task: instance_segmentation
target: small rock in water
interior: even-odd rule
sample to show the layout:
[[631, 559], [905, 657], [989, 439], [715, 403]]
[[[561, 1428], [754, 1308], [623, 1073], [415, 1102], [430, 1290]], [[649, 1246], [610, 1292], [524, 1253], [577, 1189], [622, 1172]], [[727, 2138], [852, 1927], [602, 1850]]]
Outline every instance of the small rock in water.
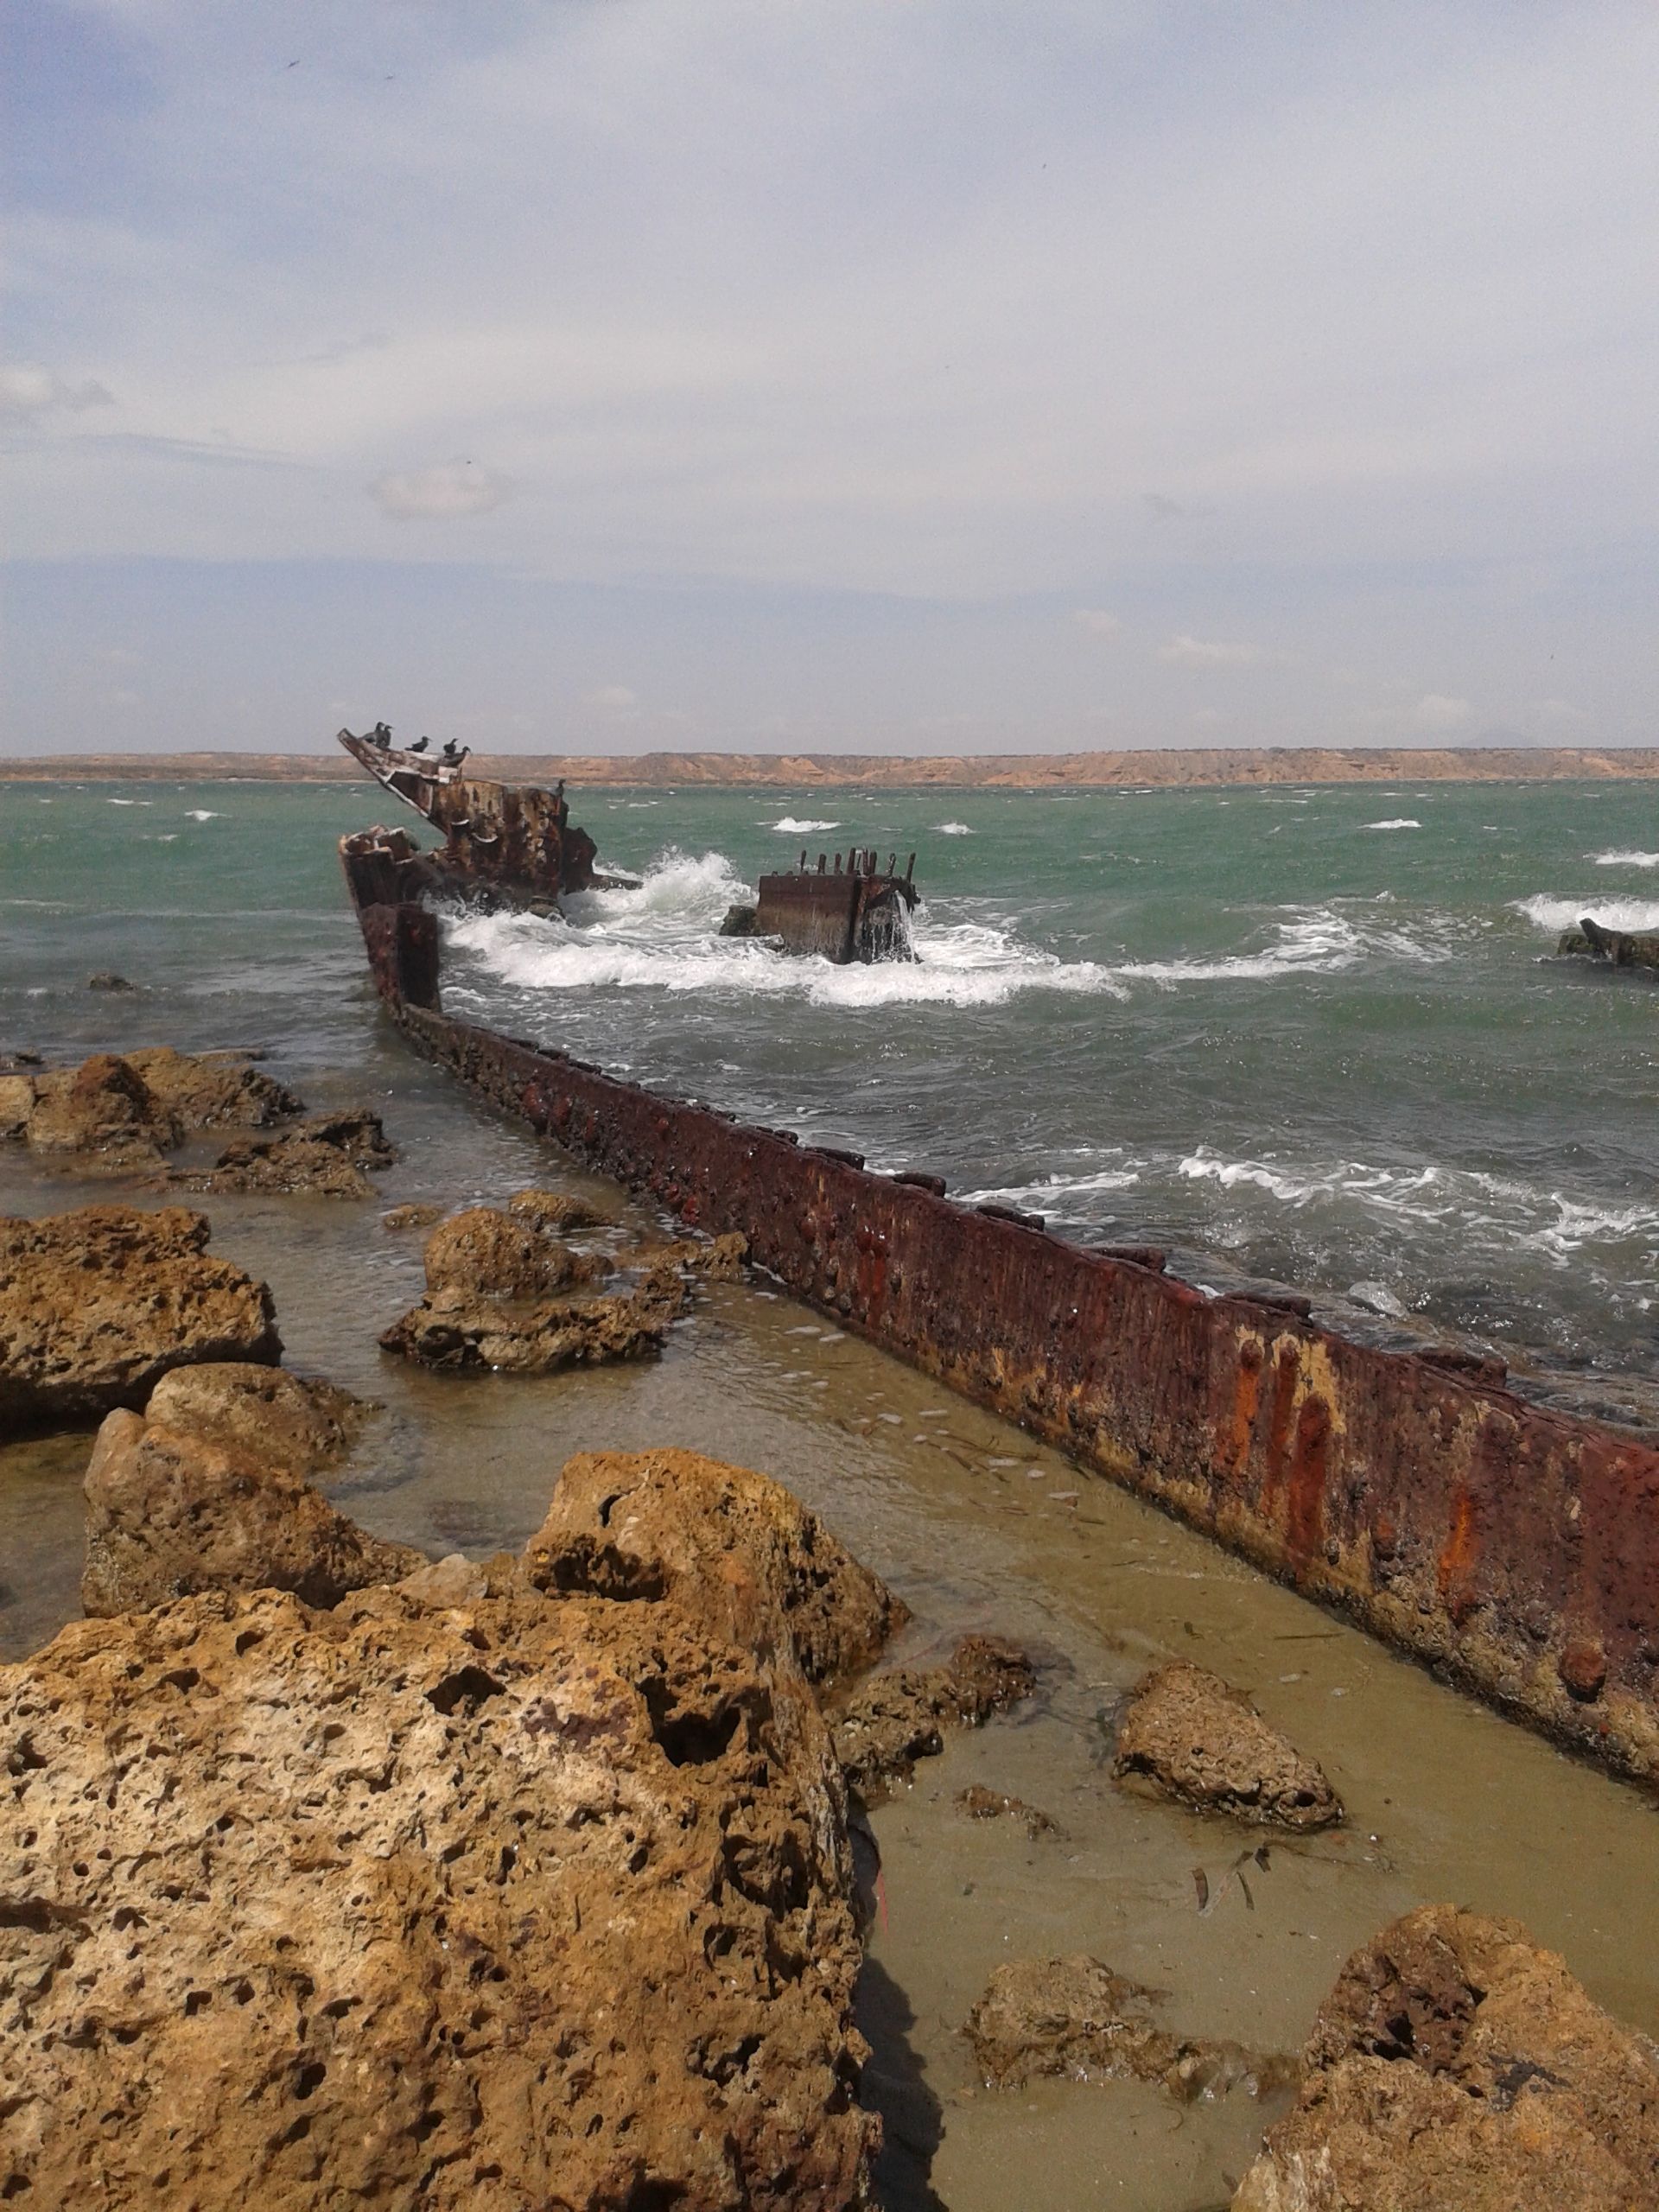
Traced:
[[1346, 1294], [1351, 1302], [1380, 1316], [1396, 1319], [1408, 1318], [1408, 1310], [1396, 1295], [1381, 1282], [1366, 1281], [1351, 1285]]
[[837, 1757], [849, 1784], [868, 1801], [907, 1780], [916, 1760], [943, 1750], [943, 1730], [950, 1725], [980, 1726], [991, 1714], [1032, 1694], [1035, 1673], [1025, 1653], [999, 1637], [974, 1634], [963, 1639], [948, 1665], [929, 1670], [900, 1669], [867, 1678], [832, 1717]]
[[1242, 1820], [1305, 1830], [1325, 1827], [1343, 1819], [1342, 1804], [1318, 1765], [1304, 1758], [1262, 1718], [1248, 1698], [1209, 1671], [1189, 1662], [1176, 1662], [1147, 1674], [1135, 1688], [1119, 1722], [1113, 1774], [1121, 1781], [1141, 1784], [1202, 1810], [1221, 1812]]
[[1078, 2080], [1137, 2079], [1158, 2084], [1183, 2102], [1222, 2095], [1236, 2086], [1255, 2094], [1295, 2078], [1293, 2058], [1254, 2052], [1229, 2041], [1176, 2035], [1159, 2025], [1153, 2013], [1160, 1994], [1118, 1974], [1096, 1958], [1072, 1956], [1011, 1962], [998, 1968], [964, 2024], [988, 2088], [1017, 2087], [1045, 2075]]
[[364, 1171], [384, 1168], [397, 1158], [378, 1115], [362, 1108], [313, 1116], [278, 1136], [237, 1139], [222, 1152], [213, 1170], [194, 1172], [175, 1171], [172, 1180], [184, 1187], [215, 1192], [368, 1198], [374, 1194]]
[[983, 1784], [973, 1784], [959, 1791], [954, 1802], [968, 1818], [982, 1821], [1007, 1815], [1020, 1820], [1032, 1840], [1044, 1834], [1059, 1834], [1058, 1824], [1049, 1815], [1015, 1796], [995, 1790]]
[[389, 1232], [399, 1232], [413, 1228], [428, 1227], [442, 1218], [444, 1210], [440, 1205], [421, 1202], [409, 1202], [392, 1207], [381, 1217], [381, 1226]]
[[588, 1200], [563, 1192], [532, 1188], [516, 1192], [506, 1203], [510, 1212], [524, 1216], [545, 1230], [559, 1233], [569, 1233], [585, 1229], [614, 1227], [615, 1217]]
[[1232, 2212], [1618, 2212], [1659, 2205], [1659, 2050], [1596, 2005], [1557, 1955], [1535, 1947], [1520, 1925], [1441, 1905], [1421, 1908], [1396, 1921], [1350, 1958], [1319, 2016], [1304, 2056], [1298, 2105], [1268, 2133], [1263, 2152], [1237, 2188]]
[[114, 971], [99, 971], [88, 976], [86, 987], [89, 990], [103, 992], [128, 993], [136, 991], [138, 987], [123, 976]]

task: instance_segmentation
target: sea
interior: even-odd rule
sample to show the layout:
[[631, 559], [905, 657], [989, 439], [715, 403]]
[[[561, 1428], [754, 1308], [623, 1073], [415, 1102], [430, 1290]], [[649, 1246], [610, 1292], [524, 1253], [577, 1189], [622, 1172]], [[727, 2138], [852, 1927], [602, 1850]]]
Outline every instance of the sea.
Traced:
[[[518, 1548], [540, 1524], [569, 1455], [679, 1445], [773, 1474], [817, 1511], [911, 1609], [894, 1662], [933, 1664], [970, 1630], [1014, 1637], [1038, 1666], [1037, 1696], [983, 1729], [957, 1733], [861, 1831], [880, 1857], [857, 2017], [873, 2050], [861, 2091], [887, 2123], [875, 2190], [885, 2212], [1025, 2212], [1037, 2170], [1052, 2212], [1220, 2212], [1284, 2100], [1235, 2094], [1177, 2107], [1149, 2083], [1053, 2079], [988, 2093], [961, 2029], [995, 1969], [1013, 1959], [1094, 1955], [1154, 1993], [1164, 2024], [1284, 2053], [1300, 2047], [1344, 1959], [1400, 1912], [1449, 1899], [1518, 1919], [1619, 2017], [1659, 2036], [1659, 1916], [1651, 1801], [1482, 1707], [1119, 1488], [789, 1298], [763, 1279], [709, 1285], [654, 1360], [532, 1376], [432, 1373], [381, 1351], [378, 1332], [421, 1294], [422, 1234], [394, 1226], [406, 1205], [445, 1210], [551, 1183], [593, 1200], [618, 1251], [660, 1237], [666, 1224], [414, 1056], [376, 1005], [335, 858], [336, 836], [386, 815], [374, 786], [0, 783], [0, 1054], [33, 1050], [54, 1064], [137, 1043], [253, 1049], [315, 1109], [365, 1103], [381, 1114], [397, 1154], [366, 1201], [180, 1192], [151, 1179], [112, 1180], [0, 1143], [0, 1214], [49, 1214], [98, 1202], [200, 1205], [218, 1255], [270, 1285], [289, 1365], [352, 1389], [370, 1408], [353, 1457], [319, 1480], [354, 1520], [436, 1556]], [[1647, 786], [1401, 786], [1075, 794], [579, 791], [575, 811], [636, 887], [579, 899], [563, 920], [447, 916], [446, 995], [453, 1009], [892, 1166], [933, 1169], [963, 1195], [1018, 1203], [1080, 1240], [1158, 1242], [1195, 1281], [1300, 1285], [1322, 1315], [1381, 1338], [1497, 1344], [1530, 1389], [1644, 1421], [1659, 1394], [1652, 1312], [1659, 1218], [1651, 1141], [1656, 997], [1644, 982], [1552, 963], [1558, 930], [1586, 910], [1613, 925], [1659, 928], [1659, 833]], [[1272, 1840], [1124, 1792], [1110, 1773], [1115, 1716], [1142, 1670], [1177, 1656], [1214, 1668], [1325, 1769], [1349, 1815], [1327, 1835]], [[918, 858], [914, 963], [840, 970], [715, 933], [764, 870], [855, 844]], [[0, 1662], [23, 1662], [79, 1615], [90, 1431], [0, 1440]], [[971, 1786], [1039, 1808], [1052, 1829], [963, 1815]]]
[[[446, 1001], [453, 1010], [813, 1141], [859, 1149], [874, 1166], [937, 1172], [960, 1197], [1020, 1205], [1078, 1241], [1160, 1244], [1178, 1272], [1213, 1287], [1269, 1283], [1313, 1293], [1321, 1316], [1382, 1342], [1446, 1341], [1499, 1350], [1523, 1386], [1623, 1420], [1653, 1419], [1659, 1373], [1659, 1182], [1652, 1141], [1659, 1000], [1646, 980], [1552, 959], [1559, 933], [1586, 912], [1614, 929], [1659, 930], [1659, 799], [1646, 784], [1400, 785], [1059, 793], [582, 790], [574, 808], [608, 862], [640, 882], [574, 899], [565, 918], [448, 916]], [[0, 1043], [60, 1055], [143, 1033], [187, 1046], [249, 1044], [348, 1071], [383, 1047], [334, 855], [335, 836], [386, 811], [373, 785], [0, 785]], [[914, 961], [840, 969], [716, 932], [763, 872], [861, 846], [916, 865]], [[88, 975], [113, 969], [142, 988], [130, 999], [87, 992]]]

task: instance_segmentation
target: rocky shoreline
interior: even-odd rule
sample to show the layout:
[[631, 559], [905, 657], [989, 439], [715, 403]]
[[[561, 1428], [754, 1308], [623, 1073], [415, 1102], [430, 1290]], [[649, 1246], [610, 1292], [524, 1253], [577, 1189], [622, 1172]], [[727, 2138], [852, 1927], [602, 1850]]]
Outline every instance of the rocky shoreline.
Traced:
[[[204, 1216], [105, 1204], [0, 1227], [0, 1423], [100, 1424], [86, 1476], [86, 1618], [0, 1673], [10, 1819], [0, 1828], [0, 2190], [10, 2202], [445, 2207], [846, 2207], [870, 2202], [881, 2125], [859, 2100], [868, 2050], [854, 2015], [866, 1929], [881, 1905], [863, 1816], [961, 1726], [1007, 1726], [1050, 1695], [1043, 1660], [988, 1625], [931, 1667], [902, 1656], [903, 1604], [782, 1482], [688, 1451], [588, 1452], [562, 1467], [542, 1527], [519, 1551], [435, 1559], [359, 1525], [317, 1487], [359, 1434], [366, 1408], [333, 1383], [286, 1369], [269, 1288], [208, 1247]], [[1058, 2077], [1088, 2096], [1135, 2081], [1179, 2103], [1294, 2094], [1233, 2199], [1241, 2212], [1639, 2206], [1659, 2202], [1659, 2057], [1513, 1924], [1444, 1905], [1408, 1913], [1348, 1960], [1300, 2058], [1237, 2042], [1093, 1955], [1010, 1959], [960, 2024], [988, 2086]], [[513, 1394], [514, 1370], [653, 1351], [602, 1317], [621, 1306], [693, 1321], [704, 1283], [741, 1272], [736, 1243], [646, 1239], [562, 1192], [531, 1189], [400, 1226], [426, 1230], [423, 1297], [381, 1340], [406, 1357], [446, 1327], [467, 1355], [423, 1360], [435, 1389]], [[1201, 1821], [1251, 1859], [1344, 1820], [1338, 1792], [1236, 1688], [1182, 1662], [1151, 1669], [1112, 1718], [1112, 1769], [1154, 1818]], [[28, 1072], [29, 1109], [10, 1126], [42, 1177], [122, 1169], [166, 1198], [178, 1173], [157, 1140], [167, 1101], [134, 1052], [117, 1068]], [[982, 1789], [963, 1815], [1022, 1821], [1033, 1846], [1059, 1833], [1043, 1808]], [[82, 1142], [36, 1144], [38, 1101]], [[282, 1203], [308, 1201], [279, 1179], [253, 1186]]]

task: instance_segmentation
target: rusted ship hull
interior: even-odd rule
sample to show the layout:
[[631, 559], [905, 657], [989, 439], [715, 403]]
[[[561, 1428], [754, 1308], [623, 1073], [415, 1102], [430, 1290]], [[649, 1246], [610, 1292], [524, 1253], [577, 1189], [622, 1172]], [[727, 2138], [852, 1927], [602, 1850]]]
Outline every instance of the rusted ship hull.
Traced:
[[554, 906], [563, 895], [594, 887], [596, 848], [586, 831], [569, 823], [563, 791], [467, 777], [442, 760], [390, 747], [341, 729], [337, 741], [386, 790], [410, 807], [443, 836], [442, 847], [428, 856], [432, 887], [461, 897], [484, 895], [533, 909]]
[[1504, 1388], [1502, 1365], [1373, 1351], [1315, 1325], [1294, 1302], [1210, 1296], [1166, 1274], [1157, 1252], [1087, 1250], [1058, 1239], [1030, 1218], [950, 1202], [937, 1178], [870, 1173], [855, 1157], [821, 1151], [443, 1015], [436, 920], [399, 892], [398, 866], [348, 838], [341, 849], [378, 992], [410, 1042], [481, 1096], [702, 1230], [744, 1233], [754, 1260], [802, 1300], [966, 1395], [995, 1408], [1313, 1598], [1338, 1605], [1385, 1643], [1439, 1667], [1491, 1702], [1632, 1777], [1659, 1782], [1659, 1452], [1631, 1434], [1531, 1406]]

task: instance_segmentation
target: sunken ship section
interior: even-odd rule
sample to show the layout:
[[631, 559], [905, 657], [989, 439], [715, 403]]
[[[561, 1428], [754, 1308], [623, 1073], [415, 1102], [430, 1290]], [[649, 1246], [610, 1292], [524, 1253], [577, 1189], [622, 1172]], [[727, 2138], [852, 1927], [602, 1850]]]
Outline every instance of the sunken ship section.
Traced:
[[797, 870], [765, 874], [759, 880], [757, 903], [732, 906], [721, 927], [722, 936], [766, 938], [791, 953], [818, 956], [837, 964], [914, 958], [908, 920], [918, 898], [914, 885], [914, 853], [903, 876], [898, 874], [893, 855], [882, 872], [874, 849], [861, 849], [835, 855], [833, 868], [822, 852], [813, 870], [804, 849]]
[[448, 1017], [442, 1011], [439, 929], [398, 841], [373, 831], [341, 841], [345, 870], [381, 999], [410, 1044], [486, 1101], [704, 1231], [743, 1233], [753, 1262], [807, 1304], [1175, 1515], [1228, 1548], [1560, 1740], [1649, 1785], [1659, 1781], [1659, 1451], [1637, 1435], [1531, 1405], [1509, 1389], [1500, 1360], [1370, 1349], [1316, 1325], [1306, 1299], [1208, 1294], [1166, 1274], [1164, 1255], [1148, 1248], [1084, 1249], [1051, 1235], [1038, 1217], [950, 1201], [942, 1180], [923, 1173], [874, 1173], [861, 1160], [606, 1075], [588, 1064]]
[[571, 823], [562, 784], [552, 790], [468, 777], [464, 772], [465, 751], [449, 747], [435, 755], [412, 748], [397, 748], [376, 733], [360, 737], [342, 728], [337, 741], [385, 789], [419, 815], [444, 838], [441, 848], [425, 856], [428, 890], [545, 910], [567, 893], [595, 887], [597, 849], [587, 832]]

